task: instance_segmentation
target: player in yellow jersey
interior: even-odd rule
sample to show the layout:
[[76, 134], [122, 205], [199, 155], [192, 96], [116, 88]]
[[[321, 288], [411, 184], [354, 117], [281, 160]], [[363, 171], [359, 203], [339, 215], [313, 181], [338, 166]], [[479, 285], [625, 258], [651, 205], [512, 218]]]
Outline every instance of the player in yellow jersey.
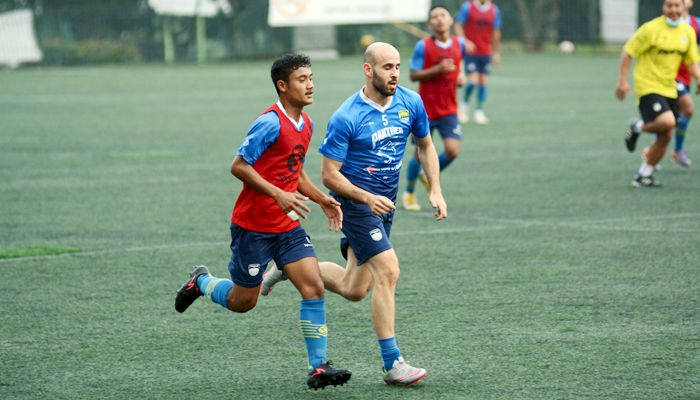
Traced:
[[[625, 45], [620, 60], [620, 75], [616, 90], [616, 97], [622, 102], [630, 89], [627, 78], [632, 59], [638, 59], [634, 72], [634, 87], [642, 120], [636, 120], [631, 123], [625, 137], [625, 141], [628, 151], [634, 151], [639, 134], [643, 131], [656, 134], [656, 140], [650, 147], [645, 159], [631, 184], [636, 187], [657, 187], [661, 185], [652, 175], [656, 166], [663, 157], [671, 140], [679, 113], [679, 108], [675, 79], [681, 62], [685, 63], [696, 81], [700, 80], [700, 69], [697, 64], [700, 59], [695, 32], [682, 18], [685, 8], [683, 0], [663, 0], [663, 15], [643, 24], [628, 41]], [[700, 92], [700, 82], [696, 88]]]

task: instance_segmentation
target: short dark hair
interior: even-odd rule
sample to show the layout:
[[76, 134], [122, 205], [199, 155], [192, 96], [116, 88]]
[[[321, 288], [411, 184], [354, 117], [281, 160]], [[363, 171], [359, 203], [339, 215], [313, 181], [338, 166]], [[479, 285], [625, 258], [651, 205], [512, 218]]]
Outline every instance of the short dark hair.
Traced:
[[311, 67], [311, 62], [309, 56], [299, 53], [289, 53], [280, 57], [273, 62], [271, 69], [271, 78], [276, 91], [279, 95], [279, 90], [276, 84], [279, 79], [289, 84], [289, 77], [291, 73], [301, 67]]
[[432, 11], [436, 9], [441, 8], [445, 9], [448, 13], [449, 14], [449, 10], [445, 5], [439, 4], [434, 4], [429, 10], [429, 17], [432, 12]]

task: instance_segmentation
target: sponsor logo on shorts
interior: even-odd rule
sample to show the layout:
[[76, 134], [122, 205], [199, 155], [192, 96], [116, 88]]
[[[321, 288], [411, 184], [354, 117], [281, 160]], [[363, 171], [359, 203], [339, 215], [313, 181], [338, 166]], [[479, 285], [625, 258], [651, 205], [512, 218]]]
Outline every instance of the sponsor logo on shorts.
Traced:
[[309, 236], [308, 238], [308, 236], [305, 238], [307, 243], [303, 243], [304, 247], [313, 247], [312, 241], [311, 243]]
[[659, 102], [655, 102], [652, 107], [654, 112], [659, 112], [662, 108], [661, 104]]
[[369, 233], [371, 237], [374, 241], [380, 241], [383, 237], [381, 230], [377, 228], [370, 231]]
[[250, 276], [256, 276], [259, 274], [260, 270], [260, 264], [249, 264], [248, 267], [248, 272]]

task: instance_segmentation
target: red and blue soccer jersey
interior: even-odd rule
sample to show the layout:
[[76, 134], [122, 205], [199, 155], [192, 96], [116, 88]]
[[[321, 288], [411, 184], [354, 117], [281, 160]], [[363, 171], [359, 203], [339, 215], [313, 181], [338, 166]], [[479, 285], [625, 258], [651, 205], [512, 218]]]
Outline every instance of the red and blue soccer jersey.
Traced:
[[497, 6], [490, 1], [485, 2], [483, 5], [477, 0], [472, 0], [464, 3], [461, 7], [456, 17], [456, 21], [461, 25], [467, 38], [475, 44], [476, 49], [472, 55], [479, 56], [490, 56], [492, 52], [492, 44], [494, 31], [501, 28], [501, 15]]
[[[676, 80], [683, 83], [687, 86], [691, 86], [691, 75], [687, 67], [684, 63], [681, 63]], [[690, 15], [688, 20], [688, 24], [693, 28], [696, 34], [696, 41], [700, 30], [700, 18], [696, 16]], [[700, 40], [697, 41], [700, 42]]]
[[[295, 125], [283, 110], [281, 103], [277, 102], [254, 121], [237, 154], [253, 167], [262, 178], [287, 192], [296, 192], [305, 156], [312, 134], [312, 122], [306, 113], [302, 112], [302, 120], [299, 126]], [[300, 225], [299, 221], [292, 221], [277, 204], [273, 198], [255, 190], [244, 183], [243, 188], [235, 204], [231, 219], [233, 223], [247, 230], [268, 233], [280, 233], [287, 232]]]
[[419, 82], [418, 91], [424, 103], [429, 120], [433, 121], [449, 115], [457, 114], [456, 88], [458, 76], [460, 72], [460, 63], [466, 55], [466, 45], [463, 39], [453, 35], [446, 43], [438, 42], [434, 37], [425, 38], [417, 43], [411, 58], [410, 68], [412, 72], [427, 69], [439, 63], [444, 59], [452, 59], [456, 68], [453, 71], [439, 74], [428, 80]]

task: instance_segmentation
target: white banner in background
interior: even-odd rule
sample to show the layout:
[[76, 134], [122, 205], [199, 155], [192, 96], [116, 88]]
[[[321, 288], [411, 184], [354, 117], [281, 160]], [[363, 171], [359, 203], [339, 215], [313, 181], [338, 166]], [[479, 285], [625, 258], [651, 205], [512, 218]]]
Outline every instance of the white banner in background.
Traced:
[[383, 23], [395, 21], [418, 22], [423, 22], [427, 20], [431, 0], [269, 0], [268, 24], [273, 27], [292, 26], [325, 25]]
[[29, 10], [24, 9], [4, 13], [0, 13], [0, 65], [4, 64], [14, 68], [25, 62], [37, 62], [42, 60], [43, 54], [39, 48], [37, 39], [34, 29], [33, 13]]

